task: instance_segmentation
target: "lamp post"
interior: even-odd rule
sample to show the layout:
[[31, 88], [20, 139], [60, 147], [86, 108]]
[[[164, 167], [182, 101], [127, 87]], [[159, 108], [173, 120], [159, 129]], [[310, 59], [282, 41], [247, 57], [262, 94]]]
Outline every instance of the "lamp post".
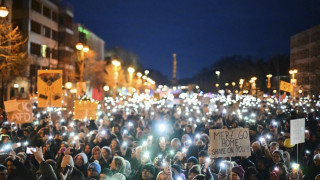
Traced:
[[267, 74], [266, 76], [268, 80], [267, 85], [269, 95], [270, 93], [271, 83], [270, 79], [272, 78], [272, 74]]
[[239, 85], [240, 91], [244, 91], [243, 90], [244, 79], [240, 79], [239, 81]]
[[128, 68], [129, 76], [129, 83], [131, 87], [132, 85], [133, 74], [135, 71], [135, 69], [131, 67]]
[[290, 74], [292, 75], [292, 79], [290, 81], [293, 88], [292, 89], [293, 92], [291, 92], [294, 97], [295, 97], [295, 89], [294, 91], [296, 84], [297, 86], [297, 79], [294, 78], [296, 77], [294, 77], [297, 72], [298, 74], [298, 70], [296, 69], [292, 69], [294, 70], [290, 70], [289, 73]]
[[118, 84], [118, 80], [119, 72], [118, 72], [120, 68], [121, 64], [120, 61], [119, 61], [115, 59], [111, 61], [113, 62], [112, 63], [114, 70], [114, 79], [113, 94], [113, 98], [117, 97], [116, 96], [116, 92]]
[[251, 85], [252, 94], [256, 94], [257, 97], [256, 83], [255, 82], [257, 79], [257, 77], [252, 77], [250, 81], [248, 81], [252, 84]]
[[235, 91], [235, 87], [236, 83], [234, 82], [231, 83], [233, 87], [233, 94]]
[[79, 55], [79, 60], [78, 62], [80, 74], [79, 78], [79, 82], [81, 83], [83, 82], [83, 78], [84, 64], [84, 54], [88, 52], [89, 52], [89, 47], [84, 45], [81, 43], [77, 43], [76, 46], [77, 51], [78, 49]]
[[4, 0], [1, 1], [0, 12], [0, 17], [3, 18], [7, 17], [9, 13], [9, 11], [7, 7], [5, 5]]

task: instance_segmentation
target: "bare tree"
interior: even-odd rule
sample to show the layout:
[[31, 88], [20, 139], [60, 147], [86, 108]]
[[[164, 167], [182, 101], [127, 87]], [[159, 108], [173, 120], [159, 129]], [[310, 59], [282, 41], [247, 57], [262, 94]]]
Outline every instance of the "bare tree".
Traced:
[[13, 26], [2, 22], [0, 25], [0, 64], [1, 86], [1, 105], [3, 108], [4, 95], [6, 91], [6, 85], [15, 78], [21, 76], [26, 75], [28, 65], [30, 61], [27, 58], [27, 53], [24, 49], [26, 45], [27, 39], [23, 37], [17, 26], [17, 27], [13, 28]]

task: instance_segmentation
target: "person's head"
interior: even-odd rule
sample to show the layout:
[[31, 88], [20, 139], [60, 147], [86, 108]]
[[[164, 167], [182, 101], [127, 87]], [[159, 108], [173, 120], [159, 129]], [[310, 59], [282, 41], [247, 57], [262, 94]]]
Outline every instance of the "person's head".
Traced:
[[148, 164], [143, 165], [141, 171], [142, 175], [142, 179], [145, 180], [150, 180], [154, 179], [155, 175], [155, 167], [151, 164], [148, 163]]
[[0, 164], [0, 180], [7, 180], [8, 174], [8, 173], [7, 169], [4, 165]]
[[84, 150], [84, 151], [86, 154], [90, 154], [91, 152], [91, 146], [88, 144], [86, 144]]
[[77, 154], [74, 158], [74, 162], [77, 167], [83, 166], [84, 165], [88, 163], [88, 159], [86, 154], [84, 153], [81, 153]]
[[120, 133], [120, 129], [119, 125], [114, 125], [113, 130], [115, 131], [113, 132], [117, 134]]
[[175, 138], [171, 140], [171, 146], [174, 151], [178, 151], [181, 147], [181, 143], [179, 139], [177, 138]]
[[271, 142], [270, 145], [270, 153], [272, 154], [275, 150], [279, 150], [279, 144], [276, 142]]
[[7, 157], [9, 158], [5, 158], [7, 159], [5, 160], [8, 173], [9, 174], [13, 173], [16, 169], [16, 167], [13, 163], [14, 161], [11, 157]]
[[91, 162], [93, 163], [89, 164], [88, 169], [88, 176], [89, 180], [90, 178], [99, 179], [99, 176], [101, 172], [101, 167], [98, 162]]
[[201, 150], [198, 154], [199, 165], [203, 165], [205, 162], [207, 157], [208, 159], [210, 157], [208, 151], [206, 150]]
[[279, 162], [275, 164], [275, 170], [279, 178], [284, 177], [285, 177], [289, 174], [288, 173], [287, 169], [284, 163], [280, 162]]
[[19, 152], [16, 156], [23, 165], [27, 159], [27, 154], [24, 152]]
[[110, 146], [110, 148], [114, 150], [118, 148], [119, 148], [119, 144], [120, 144], [118, 139], [114, 138], [115, 139], [112, 139]]
[[261, 147], [259, 142], [258, 141], [254, 141], [256, 142], [253, 142], [251, 146], [252, 152], [257, 153], [259, 150], [260, 152]]
[[193, 156], [192, 156], [188, 158], [187, 163], [187, 170], [191, 169], [192, 166], [198, 164], [199, 163], [197, 159], [198, 158], [196, 158]]
[[320, 148], [316, 148], [314, 151], [314, 154], [312, 155], [320, 154]]
[[187, 125], [185, 129], [185, 132], [189, 134], [190, 133], [192, 133], [192, 126], [191, 125]]
[[106, 146], [102, 147], [101, 153], [103, 158], [106, 160], [110, 159], [112, 156], [112, 152], [110, 147]]
[[115, 172], [124, 173], [125, 165], [125, 163], [124, 158], [123, 158], [119, 156], [114, 156], [114, 157], [110, 165], [110, 169]]
[[160, 171], [157, 176], [156, 180], [165, 180], [169, 179], [170, 176], [164, 173], [164, 171]]
[[272, 154], [272, 159], [273, 163], [284, 162], [283, 157], [283, 152], [280, 150], [275, 150]]
[[101, 150], [99, 146], [95, 146], [92, 150], [92, 155], [94, 160], [100, 160], [101, 158]]
[[316, 167], [320, 167], [320, 154], [315, 154], [317, 155], [314, 155], [313, 159], [313, 163], [314, 163]]
[[241, 180], [243, 179], [245, 174], [245, 170], [243, 169], [241, 165], [237, 166], [236, 166], [232, 168], [232, 180]]
[[189, 135], [188, 134], [184, 134], [181, 139], [182, 144], [186, 146], [190, 146], [191, 144], [186, 143], [189, 141], [192, 142], [192, 141]]
[[188, 176], [189, 180], [191, 180], [197, 175], [201, 173], [201, 167], [198, 165], [194, 165], [189, 169], [188, 174]]
[[64, 170], [68, 165], [70, 167], [68, 175], [70, 175], [72, 173], [74, 166], [74, 162], [72, 156], [68, 155], [65, 155], [62, 160], [61, 164], [61, 168]]

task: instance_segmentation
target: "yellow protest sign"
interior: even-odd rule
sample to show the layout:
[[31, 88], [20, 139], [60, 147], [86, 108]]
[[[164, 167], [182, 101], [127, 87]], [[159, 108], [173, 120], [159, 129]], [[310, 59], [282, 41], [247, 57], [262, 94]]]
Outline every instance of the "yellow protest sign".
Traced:
[[76, 100], [74, 104], [74, 115], [73, 119], [83, 120], [88, 119], [88, 120], [92, 119], [96, 119], [97, 117], [96, 113], [97, 115], [98, 102], [96, 101], [86, 101]]
[[284, 81], [280, 81], [280, 90], [288, 92], [292, 92], [293, 88], [293, 86], [289, 83]]
[[38, 70], [38, 77], [37, 81], [38, 93], [38, 107], [61, 107], [62, 95], [62, 70]]
[[32, 123], [33, 120], [32, 115], [32, 104], [31, 100], [16, 100], [15, 105], [16, 103], [16, 107], [15, 111], [12, 111], [7, 113], [9, 122], [22, 123], [20, 124], [27, 123]]

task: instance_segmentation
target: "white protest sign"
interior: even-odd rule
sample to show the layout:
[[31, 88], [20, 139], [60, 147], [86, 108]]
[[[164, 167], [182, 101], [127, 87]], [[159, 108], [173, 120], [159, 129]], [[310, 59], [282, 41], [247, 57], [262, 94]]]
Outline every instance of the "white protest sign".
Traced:
[[12, 112], [17, 110], [17, 101], [15, 100], [11, 100], [7, 101], [4, 101], [5, 108], [6, 112]]
[[210, 148], [209, 152], [210, 156], [214, 158], [219, 157], [227, 157], [246, 156], [250, 156], [251, 154], [250, 144], [249, 133], [249, 129], [247, 128], [237, 128], [233, 129], [222, 129], [210, 130], [209, 134], [210, 136]]
[[290, 120], [290, 144], [293, 145], [300, 143], [304, 143], [305, 141], [305, 119], [303, 118], [299, 119]]
[[31, 100], [17, 100], [16, 102], [17, 106], [16, 111], [11, 112], [7, 113], [9, 122], [22, 123], [20, 124], [27, 123], [32, 123], [33, 120], [32, 115], [32, 105]]

